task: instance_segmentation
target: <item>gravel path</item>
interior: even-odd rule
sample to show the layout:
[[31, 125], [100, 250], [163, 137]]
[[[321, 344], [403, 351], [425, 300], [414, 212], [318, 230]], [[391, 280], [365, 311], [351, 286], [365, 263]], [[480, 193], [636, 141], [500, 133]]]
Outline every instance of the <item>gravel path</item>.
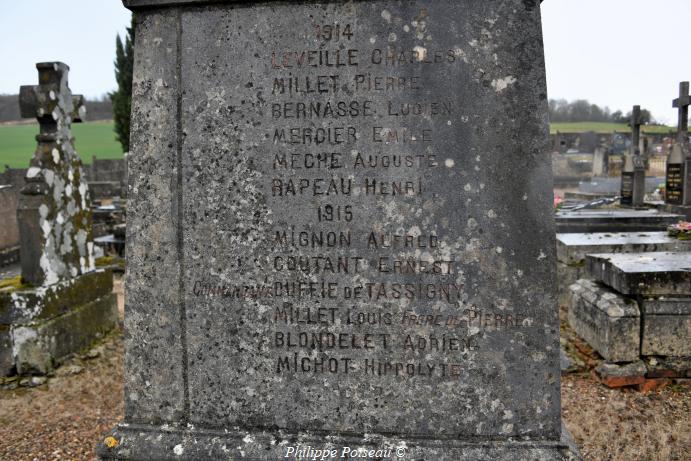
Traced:
[[0, 390], [0, 460], [95, 460], [93, 449], [102, 436], [123, 416], [123, 375], [122, 364], [123, 348], [119, 331], [105, 340], [102, 344], [83, 356], [71, 360], [57, 370], [55, 376], [50, 378], [46, 384], [32, 388], [21, 387], [11, 390]]

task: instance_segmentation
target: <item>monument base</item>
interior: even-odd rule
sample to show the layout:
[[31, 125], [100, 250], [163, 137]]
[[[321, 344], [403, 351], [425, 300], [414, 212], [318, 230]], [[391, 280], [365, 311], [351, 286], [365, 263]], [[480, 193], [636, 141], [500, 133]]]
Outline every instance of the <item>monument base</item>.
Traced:
[[[480, 441], [413, 439], [405, 439], [369, 434], [364, 437], [336, 435], [323, 435], [308, 433], [290, 434], [282, 432], [230, 432], [198, 429], [190, 425], [184, 429], [168, 425], [158, 426], [128, 424], [122, 423], [100, 442], [97, 448], [97, 454], [100, 460], [188, 460], [192, 461], [249, 459], [254, 460], [300, 459], [313, 460], [343, 459], [398, 460], [505, 461], [531, 460], [536, 461], [573, 461], [582, 459], [571, 436], [562, 424], [562, 440], [484, 440]], [[357, 451], [361, 456], [353, 456]]]
[[108, 270], [97, 270], [57, 284], [41, 287], [19, 287], [0, 290], [0, 375], [48, 374], [64, 358], [87, 347], [117, 326], [118, 316], [116, 299], [112, 291], [112, 272]]

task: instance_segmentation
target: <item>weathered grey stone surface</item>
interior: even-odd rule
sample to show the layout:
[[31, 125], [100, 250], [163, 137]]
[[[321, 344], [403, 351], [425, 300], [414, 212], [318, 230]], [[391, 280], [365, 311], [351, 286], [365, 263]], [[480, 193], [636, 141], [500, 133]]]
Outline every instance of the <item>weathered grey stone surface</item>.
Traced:
[[640, 353], [640, 312], [637, 303], [628, 299], [613, 291], [591, 280], [581, 279], [571, 286], [572, 297], [568, 315], [569, 323], [579, 336], [585, 340], [607, 360], [613, 362], [622, 362], [638, 360]]
[[666, 212], [682, 216], [680, 220], [687, 221], [691, 221], [691, 206], [675, 205], [671, 204], [667, 204], [664, 208]]
[[635, 254], [618, 254], [614, 253], [594, 254], [587, 256], [587, 273], [594, 279], [600, 281], [616, 290], [620, 293], [629, 295], [662, 296], [680, 295], [687, 296], [691, 293], [691, 252], [650, 252]]
[[593, 155], [593, 164], [592, 173], [593, 177], [606, 177], [608, 173], [609, 161], [609, 148], [605, 145], [601, 145], [596, 147]]
[[[592, 194], [602, 196], [616, 196], [620, 194], [621, 181], [621, 177], [597, 177], [587, 181], [580, 182], [578, 186], [580, 192], [586, 194]], [[645, 191], [649, 194], [654, 192], [660, 185], [665, 183], [665, 177], [647, 177], [645, 184]], [[619, 157], [610, 157], [610, 168], [614, 166], [616, 161], [620, 161]]]
[[643, 317], [641, 343], [642, 355], [677, 356], [675, 357], [691, 356], [691, 297], [685, 298], [668, 298], [644, 299], [641, 304]]
[[645, 153], [640, 150], [640, 128], [642, 123], [641, 114], [641, 109], [639, 105], [634, 105], [632, 111], [629, 125], [632, 132], [632, 139], [630, 151], [625, 155], [624, 164], [622, 170], [620, 201], [622, 206], [641, 207], [644, 205], [646, 177], [645, 176], [646, 170], [644, 158]]
[[575, 233], [557, 234], [557, 264], [560, 306], [569, 304], [571, 296], [569, 287], [579, 279], [586, 277], [586, 269], [585, 260], [587, 254], [600, 253], [633, 253], [659, 251], [682, 251], [691, 250], [691, 241], [684, 241], [668, 236], [667, 232], [625, 232], [621, 233]]
[[673, 102], [673, 107], [678, 108], [678, 120], [676, 141], [668, 158], [666, 172], [666, 202], [671, 205], [681, 207], [687, 216], [691, 205], [691, 172], [689, 169], [691, 166], [691, 149], [689, 145], [688, 128], [688, 109], [691, 104], [691, 97], [689, 94], [689, 81], [679, 83], [679, 96]]
[[557, 262], [558, 294], [558, 305], [561, 307], [570, 305], [571, 299], [571, 292], [570, 287], [578, 280], [585, 277], [585, 264], [576, 264], [568, 265], [561, 262]]
[[[152, 426], [130, 425], [122, 424], [112, 432], [112, 436], [123, 443], [117, 450], [101, 451], [101, 460], [127, 459], [169, 461], [190, 460], [249, 460], [310, 459], [305, 457], [286, 456], [286, 446], [296, 446], [306, 451], [310, 448], [322, 450], [335, 450], [335, 456], [326, 459], [348, 459], [349, 454], [357, 451], [370, 450], [380, 453], [369, 457], [360, 456], [359, 459], [429, 460], [442, 461], [468, 460], [481, 461], [576, 461], [581, 459], [574, 441], [566, 428], [562, 427], [562, 441], [522, 441], [514, 440], [474, 443], [469, 441], [451, 440], [410, 439], [404, 440], [369, 433], [365, 439], [349, 436], [327, 435], [316, 433], [285, 434], [279, 431], [270, 432], [258, 431], [240, 431], [236, 433], [199, 429], [182, 429], [165, 425], [152, 432]], [[353, 450], [341, 458], [344, 453], [344, 448]]]
[[619, 364], [603, 362], [595, 369], [596, 373], [601, 377], [606, 378], [617, 378], [640, 377], [644, 377], [647, 371], [645, 363], [639, 359], [630, 363]]
[[12, 352], [12, 339], [9, 326], [5, 325], [0, 325], [0, 376], [6, 376], [11, 374], [14, 369], [14, 360]]
[[36, 65], [39, 75], [39, 85], [20, 87], [20, 105], [22, 117], [38, 119], [41, 133], [36, 136], [37, 146], [25, 178], [25, 184], [21, 191], [17, 216], [20, 231], [22, 274], [23, 280], [34, 285], [48, 285], [94, 270], [93, 241], [91, 230], [90, 196], [81, 161], [74, 148], [74, 139], [71, 132], [71, 123], [80, 121], [85, 114], [82, 95], [72, 95], [68, 82], [69, 66], [59, 62], [44, 62]]
[[671, 237], [665, 232], [622, 232], [620, 233], [575, 233], [557, 234], [557, 258], [559, 262], [570, 265], [585, 265], [586, 255], [598, 253], [635, 253], [669, 251], [686, 251], [691, 250], [691, 241], [684, 241]]
[[18, 204], [18, 192], [16, 188], [11, 185], [4, 185], [0, 184], [0, 224], [0, 252], [5, 251], [11, 248], [18, 247], [19, 243], [19, 231], [16, 216], [16, 212]]
[[139, 14], [133, 83], [133, 100], [131, 126], [131, 149], [134, 153], [129, 164], [127, 263], [126, 280], [127, 292], [125, 324], [125, 420], [131, 422], [171, 422], [185, 420], [187, 401], [185, 381], [187, 374], [185, 341], [180, 292], [183, 285], [179, 235], [181, 197], [179, 159], [182, 133], [178, 133], [177, 111], [179, 90], [176, 66], [178, 54], [178, 15], [176, 11]]
[[566, 374], [571, 367], [572, 366], [572, 362], [566, 353], [561, 347], [560, 349], [560, 367], [561, 373], [562, 375]]
[[663, 231], [671, 224], [677, 223], [682, 217], [681, 215], [662, 212], [655, 210], [585, 210], [581, 211], [564, 211], [556, 213], [555, 218], [558, 233], [585, 233], [655, 231]]
[[99, 298], [92, 299], [81, 305], [72, 306], [69, 312], [63, 315], [44, 322], [38, 322], [34, 324], [16, 325], [12, 326], [12, 347], [14, 363], [17, 373], [21, 375], [32, 374], [45, 374], [50, 372], [69, 355], [87, 348], [95, 341], [102, 338], [116, 326], [118, 321], [118, 315], [116, 297], [112, 292]]
[[16, 213], [20, 231], [21, 279], [0, 290], [0, 370], [1, 374], [47, 374], [67, 356], [88, 346], [116, 326], [118, 321], [116, 301], [112, 291], [112, 272], [96, 270], [93, 250], [91, 201], [81, 162], [74, 148], [71, 125], [85, 115], [82, 96], [72, 95], [68, 85], [68, 65], [58, 62], [37, 63], [39, 85], [20, 87], [20, 107], [23, 118], [36, 117], [40, 126], [40, 133], [36, 136], [37, 148], [26, 172]]
[[[475, 1], [261, 2], [138, 10], [128, 222], [125, 424], [114, 431], [118, 446], [99, 449], [103, 458], [146, 459], [277, 459], [285, 456], [288, 444], [320, 446], [408, 447], [405, 459], [570, 459], [560, 422], [558, 318], [556, 313], [550, 165], [543, 153], [547, 135], [546, 104], [539, 5], [533, 1], [476, 2]], [[134, 2], [132, 6], [158, 6], [172, 2]]]
[[74, 278], [43, 287], [38, 288], [30, 287], [10, 287], [0, 290], [0, 324], [8, 325], [46, 320], [66, 314], [73, 306], [81, 304], [84, 300], [100, 298], [112, 292], [112, 271], [100, 270], [95, 270], [82, 277]]
[[646, 357], [644, 360], [647, 370], [646, 376], [650, 378], [667, 378], [672, 377], [691, 378], [691, 356], [679, 357], [663, 357], [658, 356], [654, 357]]
[[49, 372], [67, 356], [89, 346], [93, 341], [103, 336], [117, 325], [118, 315], [115, 297], [112, 292], [112, 275], [110, 271], [99, 270], [43, 287], [7, 288], [0, 290], [0, 371], [1, 375], [20, 374], [44, 374]]

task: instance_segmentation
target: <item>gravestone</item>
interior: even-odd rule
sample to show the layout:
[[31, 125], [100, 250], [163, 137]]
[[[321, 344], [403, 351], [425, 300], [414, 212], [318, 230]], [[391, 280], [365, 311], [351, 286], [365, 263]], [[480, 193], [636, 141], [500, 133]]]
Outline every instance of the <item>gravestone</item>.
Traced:
[[626, 135], [618, 133], [614, 131], [611, 136], [610, 143], [613, 154], [622, 154], [626, 152], [628, 146], [629, 140]]
[[676, 139], [667, 161], [666, 172], [666, 204], [685, 206], [691, 206], [691, 187], [689, 187], [690, 181], [686, 178], [687, 164], [691, 155], [689, 151], [688, 134], [688, 108], [691, 103], [691, 99], [689, 95], [689, 82], [680, 82], [679, 98], [674, 100], [673, 107], [678, 108], [678, 122]]
[[0, 224], [0, 263], [0, 268], [18, 261], [19, 257], [19, 230], [16, 217], [18, 204], [18, 194], [16, 188], [10, 184], [0, 184]]
[[117, 308], [112, 290], [112, 276], [110, 272], [95, 269], [89, 192], [71, 132], [71, 122], [81, 120], [85, 112], [82, 96], [73, 96], [68, 86], [68, 66], [59, 62], [38, 63], [39, 85], [20, 87], [20, 109], [23, 117], [36, 117], [41, 131], [36, 137], [37, 147], [26, 174], [16, 213], [20, 232], [21, 279], [0, 290], [0, 374], [47, 374], [65, 357], [86, 347], [117, 325]]
[[619, 292], [626, 295], [659, 296], [691, 295], [691, 253], [682, 251], [680, 252], [649, 252], [633, 254], [619, 253], [612, 253], [588, 255], [586, 264], [588, 272], [593, 278], [601, 281]]
[[653, 209], [632, 210], [628, 209], [585, 209], [573, 211], [567, 210], [560, 211], [555, 214], [556, 229], [558, 234], [573, 233], [622, 232], [647, 231], [665, 231], [669, 225], [678, 223], [683, 216], [678, 214], [663, 212]]
[[579, 152], [584, 153], [594, 153], [596, 148], [600, 145], [599, 138], [597, 134], [592, 131], [582, 133], [579, 137]]
[[630, 151], [625, 157], [621, 180], [621, 197], [620, 202], [622, 206], [641, 207], [644, 205], [645, 191], [645, 163], [642, 157], [639, 145], [640, 143], [640, 137], [641, 115], [640, 106], [634, 106], [632, 112], [630, 124], [632, 132], [632, 138]]
[[347, 457], [453, 460], [576, 459], [562, 435], [559, 388], [559, 332], [555, 296], [555, 254], [550, 165], [547, 155], [547, 109], [539, 4], [535, 1], [478, 1], [237, 2], [125, 0], [137, 14], [128, 203], [125, 392], [125, 421], [98, 445], [103, 459], [306, 459], [316, 451], [333, 450], [326, 458]]
[[560, 306], [569, 304], [571, 297], [570, 286], [579, 279], [585, 276], [585, 263], [587, 254], [606, 253], [635, 253], [665, 251], [691, 251], [691, 241], [683, 241], [668, 235], [667, 231], [659, 232], [639, 232], [605, 233], [557, 233], [557, 265], [559, 288], [559, 302]]
[[610, 151], [609, 147], [604, 144], [600, 144], [597, 148], [596, 146], [593, 156], [593, 168], [592, 172], [594, 177], [604, 177], [608, 176], [609, 172], [609, 165]]
[[586, 278], [579, 280], [570, 287], [572, 295], [569, 313], [569, 322], [573, 329], [594, 348], [610, 363], [596, 370], [603, 381], [611, 387], [643, 383], [646, 378], [685, 378], [691, 375], [691, 274], [691, 253], [684, 251], [663, 252], [663, 250], [635, 254], [615, 253], [591, 254], [587, 256], [586, 269]]

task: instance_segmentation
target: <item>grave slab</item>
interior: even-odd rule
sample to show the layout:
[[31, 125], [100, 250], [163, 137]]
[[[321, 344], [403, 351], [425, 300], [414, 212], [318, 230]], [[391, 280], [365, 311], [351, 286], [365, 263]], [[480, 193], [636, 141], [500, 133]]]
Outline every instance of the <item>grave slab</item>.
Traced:
[[125, 419], [98, 448], [103, 459], [278, 459], [292, 456], [288, 448], [403, 448], [407, 459], [576, 459], [560, 422], [558, 314], [553, 308], [556, 294], [551, 168], [543, 153], [547, 142], [547, 110], [539, 3], [515, 0], [488, 2], [439, 0], [350, 2], [269, 2], [126, 1], [137, 13], [128, 204]]
[[559, 290], [559, 305], [568, 305], [570, 297], [569, 285], [586, 276], [585, 264], [586, 254], [603, 253], [633, 253], [659, 251], [682, 251], [691, 250], [691, 242], [679, 240], [668, 236], [666, 232], [638, 232], [608, 233], [577, 233], [557, 234], [557, 250]]
[[17, 373], [21, 375], [49, 373], [67, 356], [89, 346], [95, 340], [102, 337], [118, 325], [117, 305], [112, 289], [112, 274], [110, 270], [96, 270], [73, 279], [67, 279], [52, 285], [36, 288], [11, 286], [0, 290], [0, 371], [5, 375]]
[[650, 297], [679, 295], [684, 296], [691, 294], [691, 252], [649, 252], [636, 254], [623, 254], [609, 253], [588, 255], [586, 262], [588, 275], [625, 295], [640, 295]]
[[606, 287], [591, 280], [581, 279], [570, 287], [572, 295], [568, 316], [570, 326], [575, 330], [578, 335], [610, 362], [631, 362], [639, 359], [640, 351], [640, 311], [637, 303], [626, 298]]
[[[616, 196], [620, 194], [621, 190], [621, 177], [599, 177], [597, 178], [593, 178], [589, 181], [583, 181], [579, 183], [579, 191], [588, 194], [596, 194], [599, 196]], [[647, 177], [645, 184], [645, 192], [649, 194], [655, 191], [660, 185], [665, 183], [665, 177]]]
[[691, 250], [691, 241], [682, 241], [669, 236], [666, 232], [626, 232], [616, 233], [604, 232], [602, 233], [569, 233], [557, 234], [557, 260], [563, 264], [572, 265], [585, 265], [586, 255], [598, 253], [634, 253], [672, 251], [686, 251]]
[[580, 211], [562, 211], [554, 215], [558, 233], [584, 233], [617, 232], [658, 231], [663, 231], [671, 224], [677, 223], [684, 216], [653, 210], [584, 210]]
[[665, 356], [680, 357], [691, 356], [691, 297], [685, 298], [667, 298], [645, 299], [640, 303], [643, 316], [641, 344], [642, 356]]
[[682, 216], [682, 220], [687, 221], [691, 221], [691, 206], [679, 205], [670, 204], [666, 204], [664, 207], [665, 212]]
[[115, 294], [110, 293], [102, 297], [94, 299], [81, 305], [71, 306], [70, 311], [63, 315], [46, 321], [33, 324], [16, 324], [12, 326], [11, 331], [13, 358], [17, 373], [21, 375], [34, 374], [46, 374], [54, 370], [64, 359], [72, 354], [86, 349], [96, 341], [102, 338], [116, 327], [118, 322], [118, 314]]

